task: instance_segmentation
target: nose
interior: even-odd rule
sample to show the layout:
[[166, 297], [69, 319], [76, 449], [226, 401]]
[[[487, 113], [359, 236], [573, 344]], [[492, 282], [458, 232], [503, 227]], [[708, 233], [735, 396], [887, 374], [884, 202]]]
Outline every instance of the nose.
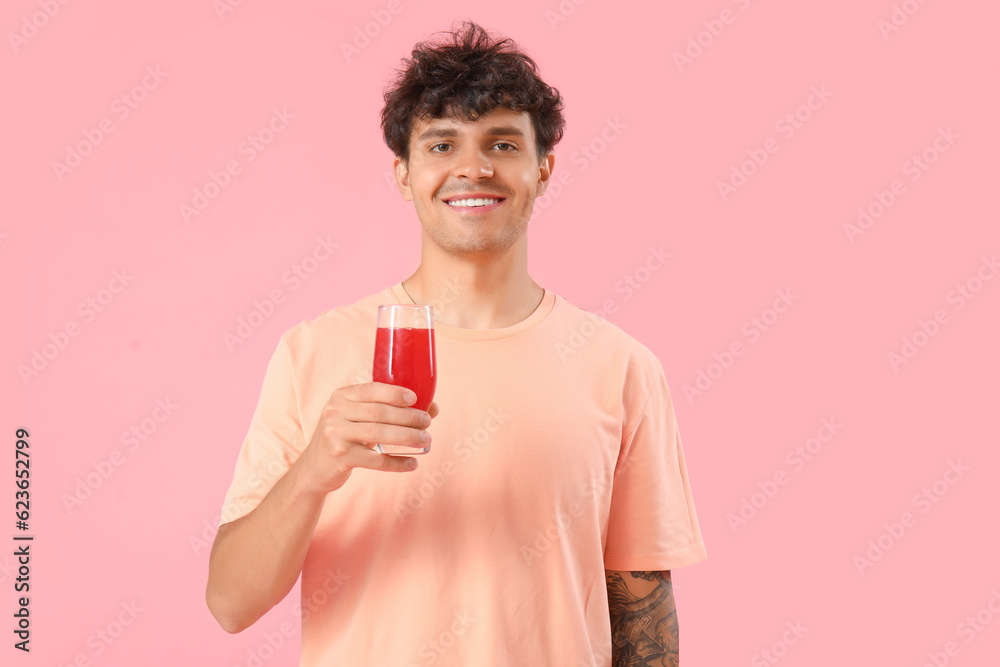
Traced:
[[488, 155], [477, 149], [468, 151], [458, 157], [455, 164], [454, 173], [455, 177], [462, 177], [474, 180], [488, 179], [492, 177], [494, 173], [493, 167]]

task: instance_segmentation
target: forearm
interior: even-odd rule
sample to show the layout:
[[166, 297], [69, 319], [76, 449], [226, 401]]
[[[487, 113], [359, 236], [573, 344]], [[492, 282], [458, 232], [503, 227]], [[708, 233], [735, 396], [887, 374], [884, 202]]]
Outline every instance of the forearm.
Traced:
[[679, 663], [679, 638], [676, 608], [669, 571], [655, 572], [630, 572], [606, 571], [612, 634], [612, 664], [616, 667], [638, 667], [666, 665], [677, 667]]
[[299, 465], [293, 465], [268, 493], [258, 507], [245, 516], [221, 526], [215, 540], [210, 558], [206, 600], [212, 614], [227, 632], [239, 632], [250, 626], [287, 595], [297, 580], [322, 509], [325, 495], [307, 486]]

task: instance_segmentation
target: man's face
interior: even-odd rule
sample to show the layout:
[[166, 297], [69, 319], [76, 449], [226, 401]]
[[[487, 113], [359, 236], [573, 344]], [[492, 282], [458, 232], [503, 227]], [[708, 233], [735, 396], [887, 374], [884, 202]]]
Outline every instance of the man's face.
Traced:
[[512, 247], [524, 233], [531, 215], [534, 199], [544, 193], [555, 157], [549, 153], [539, 165], [533, 128], [529, 113], [498, 108], [474, 121], [463, 121], [446, 118], [415, 120], [410, 139], [410, 155], [408, 163], [397, 157], [394, 166], [397, 182], [404, 199], [413, 202], [426, 235], [445, 252], [458, 255], [473, 253], [502, 254]]

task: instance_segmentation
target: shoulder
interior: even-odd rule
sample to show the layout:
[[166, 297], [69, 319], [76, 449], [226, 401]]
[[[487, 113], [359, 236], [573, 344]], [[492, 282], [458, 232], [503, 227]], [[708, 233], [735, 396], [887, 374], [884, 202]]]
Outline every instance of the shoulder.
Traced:
[[376, 324], [375, 318], [379, 304], [392, 302], [387, 290], [364, 297], [354, 303], [331, 308], [312, 318], [301, 321], [285, 331], [281, 336], [280, 344], [286, 347], [294, 357], [307, 356], [318, 348], [335, 349], [343, 345], [349, 345], [360, 337], [370, 334], [374, 336]]
[[633, 336], [599, 314], [582, 309], [561, 296], [556, 295], [556, 305], [555, 310], [558, 314], [556, 330], [563, 332], [563, 341], [570, 349], [581, 350], [589, 348], [603, 356], [614, 356], [640, 369], [658, 372], [662, 371], [659, 359], [646, 345]]
[[557, 295], [554, 311], [555, 316], [551, 330], [557, 355], [560, 360], [585, 364], [594, 369], [600, 369], [601, 374], [609, 380], [616, 378], [630, 391], [634, 391], [641, 395], [647, 395], [650, 389], [662, 381], [664, 373], [660, 360], [645, 344], [600, 315], [583, 309]]

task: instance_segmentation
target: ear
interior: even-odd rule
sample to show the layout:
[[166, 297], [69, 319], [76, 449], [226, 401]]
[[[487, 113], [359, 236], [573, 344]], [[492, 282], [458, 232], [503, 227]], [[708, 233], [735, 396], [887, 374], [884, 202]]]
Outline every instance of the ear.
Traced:
[[409, 182], [408, 169], [407, 163], [400, 156], [395, 156], [393, 163], [394, 174], [398, 189], [402, 195], [404, 200], [412, 202], [413, 198]]
[[539, 173], [538, 184], [536, 193], [536, 197], [542, 196], [546, 190], [553, 170], [555, 158], [554, 153], [548, 153], [539, 165]]

